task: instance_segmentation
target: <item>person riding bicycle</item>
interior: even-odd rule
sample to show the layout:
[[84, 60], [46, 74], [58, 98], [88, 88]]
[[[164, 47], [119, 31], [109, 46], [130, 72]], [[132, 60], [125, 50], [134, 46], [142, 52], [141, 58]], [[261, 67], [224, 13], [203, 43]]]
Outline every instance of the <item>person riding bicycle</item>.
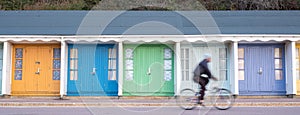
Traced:
[[210, 78], [211, 79], [216, 80], [218, 79], [214, 77], [211, 73], [208, 67], [208, 63], [211, 62], [211, 55], [207, 54], [204, 54], [204, 59], [199, 63], [194, 71], [194, 75], [193, 80], [201, 86], [200, 95], [198, 98], [199, 101], [198, 104], [202, 104], [204, 101], [204, 97], [206, 89], [206, 85], [208, 84]]

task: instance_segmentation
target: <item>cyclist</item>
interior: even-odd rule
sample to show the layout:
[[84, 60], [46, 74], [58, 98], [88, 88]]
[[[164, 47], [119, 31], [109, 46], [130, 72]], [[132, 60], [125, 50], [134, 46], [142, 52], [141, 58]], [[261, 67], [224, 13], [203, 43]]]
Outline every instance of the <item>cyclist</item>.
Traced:
[[211, 62], [211, 55], [209, 54], [204, 54], [204, 59], [199, 63], [194, 71], [194, 75], [193, 80], [201, 86], [200, 95], [198, 98], [198, 104], [202, 104], [204, 101], [204, 97], [206, 89], [206, 85], [208, 84], [210, 78], [211, 79], [216, 80], [218, 79], [213, 76], [212, 75], [208, 67], [208, 63]]

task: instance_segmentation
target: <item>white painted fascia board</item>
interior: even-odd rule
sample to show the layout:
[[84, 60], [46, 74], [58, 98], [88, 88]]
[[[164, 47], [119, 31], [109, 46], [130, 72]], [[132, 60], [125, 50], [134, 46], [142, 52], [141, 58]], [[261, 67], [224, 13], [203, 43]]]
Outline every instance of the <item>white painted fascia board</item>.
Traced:
[[[268, 41], [299, 41], [300, 39], [300, 35], [271, 35], [259, 34], [255, 35], [251, 34], [236, 34], [228, 35], [221, 34], [217, 35], [115, 35], [95, 36], [80, 36], [83, 40], [88, 38], [88, 39], [104, 41], [109, 41], [109, 40], [113, 41], [117, 41], [136, 42], [152, 42], [156, 41], [161, 42], [166, 42], [170, 41], [175, 42], [181, 42], [185, 41], [190, 42], [195, 42], [200, 41], [205, 42], [218, 41], [216, 42], [236, 41], [263, 41], [261, 42]], [[77, 37], [76, 35], [75, 38]]]
[[92, 42], [90, 43], [97, 42], [116, 42], [120, 41], [121, 37], [113, 35], [111, 36], [65, 36], [63, 37], [63, 41], [65, 41], [69, 43], [75, 43], [73, 42], [80, 43], [87, 43]]
[[61, 36], [54, 36], [42, 35], [44, 36], [38, 35], [40, 36], [34, 35], [0, 35], [1, 40], [6, 41], [18, 42], [25, 41], [33, 42], [36, 41], [43, 41], [48, 42], [53, 41], [60, 42], [61, 40]]
[[247, 42], [258, 41], [264, 42], [267, 41], [300, 41], [300, 35], [292, 35], [270, 34], [216, 34], [214, 35], [77, 35], [69, 36], [37, 35], [0, 35], [1, 41], [13, 41], [18, 42], [23, 41], [27, 41], [31, 42], [36, 41], [44, 41], [48, 42], [50, 41], [54, 41], [61, 42], [59, 41], [77, 42], [81, 41], [82, 42], [93, 42], [97, 41], [102, 42], [152, 42], [185, 42], [183, 41], [192, 42], [212, 42], [217, 41], [215, 42], [237, 41], [249, 41]]

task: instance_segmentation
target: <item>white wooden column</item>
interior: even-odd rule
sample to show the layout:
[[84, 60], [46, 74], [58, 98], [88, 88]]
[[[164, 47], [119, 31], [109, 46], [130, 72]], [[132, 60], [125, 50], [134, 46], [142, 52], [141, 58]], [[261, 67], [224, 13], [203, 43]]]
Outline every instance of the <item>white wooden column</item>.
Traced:
[[292, 79], [293, 77], [292, 81], [293, 87], [292, 85], [293, 89], [292, 88], [293, 92], [292, 94], [295, 94], [296, 96], [297, 92], [297, 88], [296, 79], [297, 81], [296, 74], [297, 68], [296, 63], [293, 63], [299, 60], [296, 59], [296, 43], [294, 42], [291, 43], [292, 47], [292, 63], [293, 61], [292, 66]]
[[296, 84], [296, 63], [293, 62], [297, 62], [296, 55], [296, 43], [292, 41], [293, 42], [289, 42], [286, 44], [285, 53], [286, 51], [285, 59], [286, 65], [285, 70], [286, 76], [285, 74], [286, 82], [286, 90], [288, 95], [292, 95], [297, 93]]
[[238, 85], [239, 80], [238, 75], [239, 77], [238, 71], [239, 73], [238, 66], [238, 42], [233, 42], [232, 44], [231, 42], [230, 49], [230, 61], [231, 59], [230, 63], [231, 63], [229, 68], [230, 70], [230, 84], [231, 90], [233, 94], [238, 95], [239, 93], [239, 83]]
[[118, 65], [119, 63], [118, 68], [118, 96], [122, 96], [123, 95], [122, 91], [123, 92], [122, 88], [123, 90], [123, 45], [122, 41], [118, 42], [119, 45], [118, 46], [118, 54], [119, 52], [118, 57]]
[[176, 67], [175, 71], [174, 82], [175, 95], [178, 95], [180, 91], [181, 79], [180, 79], [182, 75], [181, 70], [181, 58], [180, 60], [181, 56], [181, 49], [180, 42], [176, 42], [175, 47], [175, 58], [176, 62], [175, 63], [175, 69]]
[[4, 42], [3, 49], [3, 62], [2, 79], [2, 94], [5, 95], [10, 95], [11, 93], [11, 85], [12, 87], [11, 78], [11, 70], [12, 66], [11, 68], [12, 58], [11, 60], [12, 54], [12, 47], [11, 43], [7, 42]]
[[68, 52], [67, 53], [68, 49], [66, 42], [62, 40], [61, 45], [61, 70], [60, 85], [60, 93], [61, 99], [65, 94], [66, 96], [67, 88], [67, 72], [68, 68], [67, 70], [68, 60], [67, 56]]

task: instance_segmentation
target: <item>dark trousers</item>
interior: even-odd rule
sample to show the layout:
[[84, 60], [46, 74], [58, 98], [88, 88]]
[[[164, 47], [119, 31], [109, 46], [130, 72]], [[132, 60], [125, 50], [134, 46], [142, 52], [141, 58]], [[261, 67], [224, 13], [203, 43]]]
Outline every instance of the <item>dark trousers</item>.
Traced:
[[206, 89], [206, 85], [208, 84], [209, 80], [208, 78], [200, 77], [199, 78], [199, 83], [201, 87], [201, 89], [199, 93], [200, 93], [200, 96], [197, 98], [200, 100], [204, 100], [205, 93]]

